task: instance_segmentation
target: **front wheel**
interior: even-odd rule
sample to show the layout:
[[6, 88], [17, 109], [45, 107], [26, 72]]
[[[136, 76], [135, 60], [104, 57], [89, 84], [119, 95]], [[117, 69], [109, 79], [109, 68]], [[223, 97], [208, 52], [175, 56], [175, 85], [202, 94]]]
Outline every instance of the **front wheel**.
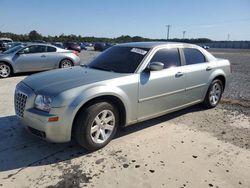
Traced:
[[92, 151], [95, 150], [99, 149], [107, 145], [114, 136], [116, 132], [119, 120], [118, 111], [116, 107], [112, 104], [108, 102], [98, 102], [83, 109], [78, 113], [74, 126], [74, 136], [79, 144], [85, 148]]
[[223, 85], [221, 81], [222, 80], [216, 79], [210, 84], [210, 85], [206, 95], [205, 99], [203, 103], [207, 108], [213, 108], [217, 106], [221, 99], [223, 91]]
[[11, 67], [8, 65], [4, 63], [0, 63], [0, 78], [6, 78], [10, 76], [11, 74]]

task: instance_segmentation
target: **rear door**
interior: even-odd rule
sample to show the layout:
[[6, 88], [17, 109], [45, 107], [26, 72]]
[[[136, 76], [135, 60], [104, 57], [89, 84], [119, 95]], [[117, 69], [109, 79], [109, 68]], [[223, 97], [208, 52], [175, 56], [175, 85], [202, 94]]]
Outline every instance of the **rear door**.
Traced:
[[178, 48], [169, 49], [165, 48], [157, 51], [153, 56], [150, 62], [160, 62], [164, 64], [164, 69], [157, 71], [145, 71], [141, 73], [139, 85], [139, 110], [138, 108], [139, 120], [146, 119], [153, 116], [157, 116], [165, 113], [170, 110], [177, 108], [183, 104], [183, 99], [185, 96], [185, 74], [183, 74], [183, 69], [181, 65], [181, 60]]
[[42, 45], [33, 45], [24, 48], [18, 52], [15, 56], [13, 60], [15, 64], [16, 69], [21, 72], [34, 71], [44, 70], [44, 64], [45, 64], [47, 60], [46, 55], [46, 46]]
[[59, 67], [59, 63], [61, 59], [60, 53], [58, 53], [56, 48], [51, 46], [47, 46], [45, 56], [46, 54], [46, 62], [44, 63], [44, 67], [45, 69], [49, 69], [58, 68]]
[[183, 66], [185, 74], [186, 74], [186, 92], [185, 103], [189, 103], [196, 102], [203, 100], [205, 96], [208, 86], [208, 81], [211, 74], [213, 68], [201, 51], [195, 48], [182, 48], [182, 53], [184, 57], [185, 61], [185, 66]]

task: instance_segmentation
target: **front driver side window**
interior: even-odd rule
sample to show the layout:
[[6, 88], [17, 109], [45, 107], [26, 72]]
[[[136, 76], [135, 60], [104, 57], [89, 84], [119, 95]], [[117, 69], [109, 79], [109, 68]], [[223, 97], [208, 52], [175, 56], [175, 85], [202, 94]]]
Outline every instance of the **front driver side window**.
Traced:
[[159, 50], [156, 52], [151, 60], [151, 62], [160, 62], [164, 64], [164, 68], [174, 67], [179, 66], [181, 65], [179, 51], [177, 48], [173, 48], [169, 49], [163, 49]]
[[46, 52], [46, 46], [38, 45], [33, 45], [35, 46], [30, 46], [23, 49], [23, 50], [25, 54], [36, 53], [41, 53]]

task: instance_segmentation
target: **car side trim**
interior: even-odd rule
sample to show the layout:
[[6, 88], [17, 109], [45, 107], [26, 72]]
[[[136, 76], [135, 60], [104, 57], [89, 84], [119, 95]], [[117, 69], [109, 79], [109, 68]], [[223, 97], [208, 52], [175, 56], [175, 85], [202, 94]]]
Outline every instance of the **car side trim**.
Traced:
[[143, 98], [138, 100], [139, 103], [144, 102], [149, 100], [153, 100], [154, 99], [163, 97], [171, 95], [182, 92], [185, 92], [185, 89], [179, 89], [181, 90], [177, 90], [175, 91], [162, 94], [153, 96], [151, 97]]
[[194, 89], [208, 85], [205, 83], [203, 84], [201, 84], [189, 87], [185, 89], [186, 91]]
[[179, 110], [185, 108], [189, 106], [191, 106], [195, 104], [197, 104], [203, 101], [201, 100], [197, 100], [189, 103], [185, 103], [187, 104], [182, 105], [169, 109], [163, 111], [155, 114], [144, 117], [139, 118], [138, 121], [139, 122], [143, 121], [157, 117], [173, 112], [177, 110]]

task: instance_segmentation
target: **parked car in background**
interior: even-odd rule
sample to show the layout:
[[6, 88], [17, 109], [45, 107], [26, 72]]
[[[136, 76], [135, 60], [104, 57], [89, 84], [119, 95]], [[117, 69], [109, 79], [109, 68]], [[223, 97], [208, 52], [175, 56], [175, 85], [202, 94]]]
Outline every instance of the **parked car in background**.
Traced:
[[63, 44], [64, 48], [70, 50], [72, 50], [76, 51], [80, 53], [81, 51], [81, 47], [79, 46], [80, 45], [74, 42], [66, 42], [64, 43]]
[[80, 43], [79, 45], [80, 45], [81, 50], [87, 50], [88, 46], [84, 43]]
[[22, 42], [9, 42], [8, 45], [8, 49], [15, 47], [15, 46], [24, 45], [24, 43]]
[[41, 73], [27, 77], [16, 86], [15, 97], [15, 106], [16, 114], [20, 123], [24, 125], [29, 131], [35, 135], [52, 142], [69, 142], [73, 136], [80, 145], [90, 150], [95, 150], [105, 146], [114, 136], [118, 127], [128, 125], [149, 119], [178, 110], [182, 109], [195, 104], [202, 103], [208, 108], [213, 108], [218, 105], [224, 90], [229, 82], [228, 78], [231, 73], [230, 64], [228, 60], [222, 59], [218, 59], [202, 48], [196, 45], [180, 43], [140, 42], [142, 43], [130, 43], [117, 45], [110, 48], [102, 53], [87, 66], [76, 67], [71, 69], [57, 70]]
[[101, 42], [103, 43], [95, 43], [94, 48], [95, 51], [103, 51], [115, 45], [114, 43], [107, 43]]
[[209, 49], [210, 47], [207, 45], [203, 45], [201, 46], [205, 49]]
[[64, 68], [73, 66], [80, 65], [80, 59], [77, 52], [63, 49], [57, 47], [52, 45], [42, 44], [33, 44], [31, 43], [26, 45], [20, 45], [12, 48], [4, 52], [0, 56], [0, 78], [4, 78], [8, 77], [13, 73], [23, 72], [38, 71], [53, 69], [60, 68]]
[[13, 40], [9, 38], [0, 38], [0, 51], [4, 51], [8, 49], [9, 48], [8, 43], [14, 42], [13, 41]]
[[89, 50], [93, 49], [93, 45], [91, 43], [85, 42], [81, 42], [83, 43], [79, 43], [80, 46], [82, 50]]
[[64, 46], [62, 42], [54, 42], [52, 43], [51, 44], [59, 48], [65, 49], [64, 48]]
[[43, 40], [33, 40], [35, 41], [31, 41], [31, 43], [43, 43], [43, 44], [47, 42]]
[[97, 51], [103, 51], [107, 49], [106, 43], [95, 43], [94, 46], [94, 50]]

